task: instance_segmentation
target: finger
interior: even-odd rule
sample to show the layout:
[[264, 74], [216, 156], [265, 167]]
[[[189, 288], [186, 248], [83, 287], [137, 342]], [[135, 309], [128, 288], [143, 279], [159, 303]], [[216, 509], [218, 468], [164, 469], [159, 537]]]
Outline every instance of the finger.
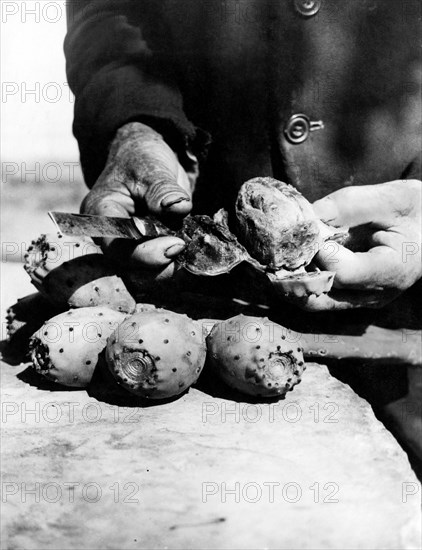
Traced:
[[172, 214], [182, 216], [188, 215], [192, 208], [192, 203], [190, 195], [184, 188], [189, 183], [187, 175], [183, 169], [178, 167], [176, 175], [171, 178], [166, 176], [166, 174], [157, 174], [157, 178], [152, 182], [149, 185], [144, 198], [149, 211], [155, 215]]
[[162, 237], [143, 242], [136, 247], [132, 256], [131, 261], [147, 267], [160, 267], [170, 264], [182, 251], [186, 245], [182, 239], [175, 237]]
[[191, 211], [192, 205], [189, 180], [187, 174], [181, 166], [175, 154], [165, 142], [145, 141], [139, 149], [137, 158], [132, 160], [132, 169], [137, 176], [133, 184], [133, 194], [136, 199], [145, 201], [149, 211], [155, 215], [172, 214], [183, 216]]
[[335, 271], [334, 287], [338, 288], [373, 289], [381, 289], [391, 287], [402, 288], [406, 275], [400, 256], [396, 251], [386, 246], [377, 246], [366, 252], [353, 252], [336, 243], [328, 242], [322, 246], [315, 259], [318, 266], [323, 270]]
[[381, 308], [395, 299], [401, 293], [398, 291], [376, 291], [372, 292], [358, 291], [345, 291], [334, 289], [328, 293], [318, 296], [310, 296], [304, 301], [298, 302], [297, 305], [303, 310], [312, 312], [344, 310], [362, 308]]
[[336, 226], [346, 226], [353, 227], [364, 224], [371, 223], [375, 223], [383, 227], [388, 227], [391, 223], [397, 213], [393, 207], [398, 200], [397, 193], [394, 189], [398, 189], [389, 183], [383, 184], [346, 187], [338, 190], [323, 198], [315, 202], [313, 205], [316, 215], [321, 219], [328, 224]]
[[[112, 238], [96, 239], [107, 256], [120, 263], [137, 265], [148, 268], [158, 268], [170, 264], [174, 259], [185, 247], [185, 243], [182, 239], [168, 236], [141, 242], [135, 240]], [[133, 202], [129, 195], [115, 191], [111, 192], [108, 190], [102, 194], [102, 188], [90, 192], [82, 204], [81, 212], [105, 216], [129, 217], [128, 209], [133, 210]]]
[[122, 186], [122, 188], [118, 190], [112, 189], [105, 185], [100, 185], [92, 187], [93, 188], [84, 199], [81, 205], [80, 212], [84, 214], [98, 215], [100, 216], [123, 217], [128, 218], [132, 214], [134, 214], [134, 201], [130, 195], [129, 190]]
[[170, 264], [185, 247], [186, 245], [184, 241], [176, 237], [168, 236], [157, 238], [142, 242], [128, 239], [115, 239], [105, 238], [101, 239], [101, 246], [105, 253], [115, 261], [128, 265], [137, 266], [141, 268], [154, 269], [163, 267]]
[[[130, 196], [128, 191], [126, 195], [124, 193], [113, 191], [102, 185], [96, 185], [88, 194], [83, 201], [80, 209], [81, 213], [94, 215], [129, 218], [129, 212], [134, 210], [133, 201]], [[131, 258], [137, 245], [137, 241], [113, 238], [95, 238], [94, 240], [102, 249], [105, 254], [114, 261], [127, 265]]]

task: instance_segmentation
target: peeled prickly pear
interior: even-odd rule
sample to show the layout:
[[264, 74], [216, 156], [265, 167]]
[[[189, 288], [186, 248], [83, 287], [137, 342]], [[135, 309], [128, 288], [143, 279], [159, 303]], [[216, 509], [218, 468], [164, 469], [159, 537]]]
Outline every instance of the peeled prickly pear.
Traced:
[[293, 269], [308, 265], [317, 252], [322, 242], [319, 220], [315, 214], [311, 204], [292, 186], [268, 177], [251, 179], [243, 184], [238, 194], [236, 206], [236, 215], [238, 223], [240, 239], [244, 243], [250, 254], [262, 264], [274, 270], [282, 268]]
[[205, 363], [206, 349], [201, 324], [184, 315], [161, 309], [153, 311], [139, 311], [124, 321], [109, 339], [106, 352], [106, 357], [109, 368], [119, 383], [131, 392], [146, 398], [161, 399], [172, 397], [182, 393], [197, 380]]
[[38, 372], [53, 381], [67, 386], [80, 387], [86, 387], [90, 382], [100, 354], [105, 347], [109, 336], [125, 318], [125, 314], [103, 307], [91, 307], [71, 310], [60, 314], [50, 319], [33, 335], [30, 345], [32, 362]]
[[209, 359], [212, 366], [221, 378], [231, 387], [245, 394], [263, 397], [281, 397], [298, 383], [305, 368], [302, 348], [295, 344], [288, 341], [286, 329], [266, 318], [261, 318], [239, 315], [230, 319], [216, 323], [206, 339]]
[[316, 215], [312, 206], [302, 194], [292, 186], [269, 177], [258, 177], [245, 182], [239, 191], [236, 204], [236, 211], [239, 239], [246, 247], [249, 253], [266, 268], [268, 276], [275, 289], [282, 296], [293, 300], [306, 301], [311, 294], [317, 296], [329, 292], [334, 282], [335, 272], [322, 272], [314, 268], [310, 263], [326, 240], [344, 241], [347, 233], [345, 229], [334, 229], [323, 223]]

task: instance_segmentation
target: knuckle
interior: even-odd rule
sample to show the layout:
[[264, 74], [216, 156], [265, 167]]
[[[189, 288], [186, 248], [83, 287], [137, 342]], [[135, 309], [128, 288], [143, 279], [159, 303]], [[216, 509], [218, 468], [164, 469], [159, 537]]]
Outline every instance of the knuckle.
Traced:
[[167, 195], [173, 193], [178, 193], [182, 195], [185, 194], [183, 190], [176, 182], [164, 181], [154, 181], [149, 187], [147, 193], [148, 198], [155, 201], [159, 202]]
[[82, 213], [91, 214], [101, 214], [105, 205], [104, 199], [96, 193], [91, 194], [87, 195], [82, 204], [81, 209]]

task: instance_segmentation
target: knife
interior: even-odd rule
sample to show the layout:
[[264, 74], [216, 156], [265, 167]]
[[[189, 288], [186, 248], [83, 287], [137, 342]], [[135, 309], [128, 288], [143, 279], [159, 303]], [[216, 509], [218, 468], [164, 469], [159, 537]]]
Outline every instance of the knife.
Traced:
[[113, 237], [131, 239], [141, 239], [172, 235], [172, 231], [159, 221], [151, 218], [139, 218], [135, 217], [129, 218], [111, 217], [58, 212], [47, 212], [61, 233], [68, 235], [98, 237]]

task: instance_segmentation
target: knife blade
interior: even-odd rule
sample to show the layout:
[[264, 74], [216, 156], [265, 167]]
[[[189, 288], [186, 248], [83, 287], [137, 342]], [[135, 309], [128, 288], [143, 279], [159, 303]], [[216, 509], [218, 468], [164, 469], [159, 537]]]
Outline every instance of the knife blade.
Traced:
[[129, 239], [137, 239], [153, 238], [162, 236], [171, 235], [172, 231], [159, 221], [148, 218], [124, 218], [57, 212], [47, 212], [61, 233], [68, 235], [98, 237], [113, 237]]

